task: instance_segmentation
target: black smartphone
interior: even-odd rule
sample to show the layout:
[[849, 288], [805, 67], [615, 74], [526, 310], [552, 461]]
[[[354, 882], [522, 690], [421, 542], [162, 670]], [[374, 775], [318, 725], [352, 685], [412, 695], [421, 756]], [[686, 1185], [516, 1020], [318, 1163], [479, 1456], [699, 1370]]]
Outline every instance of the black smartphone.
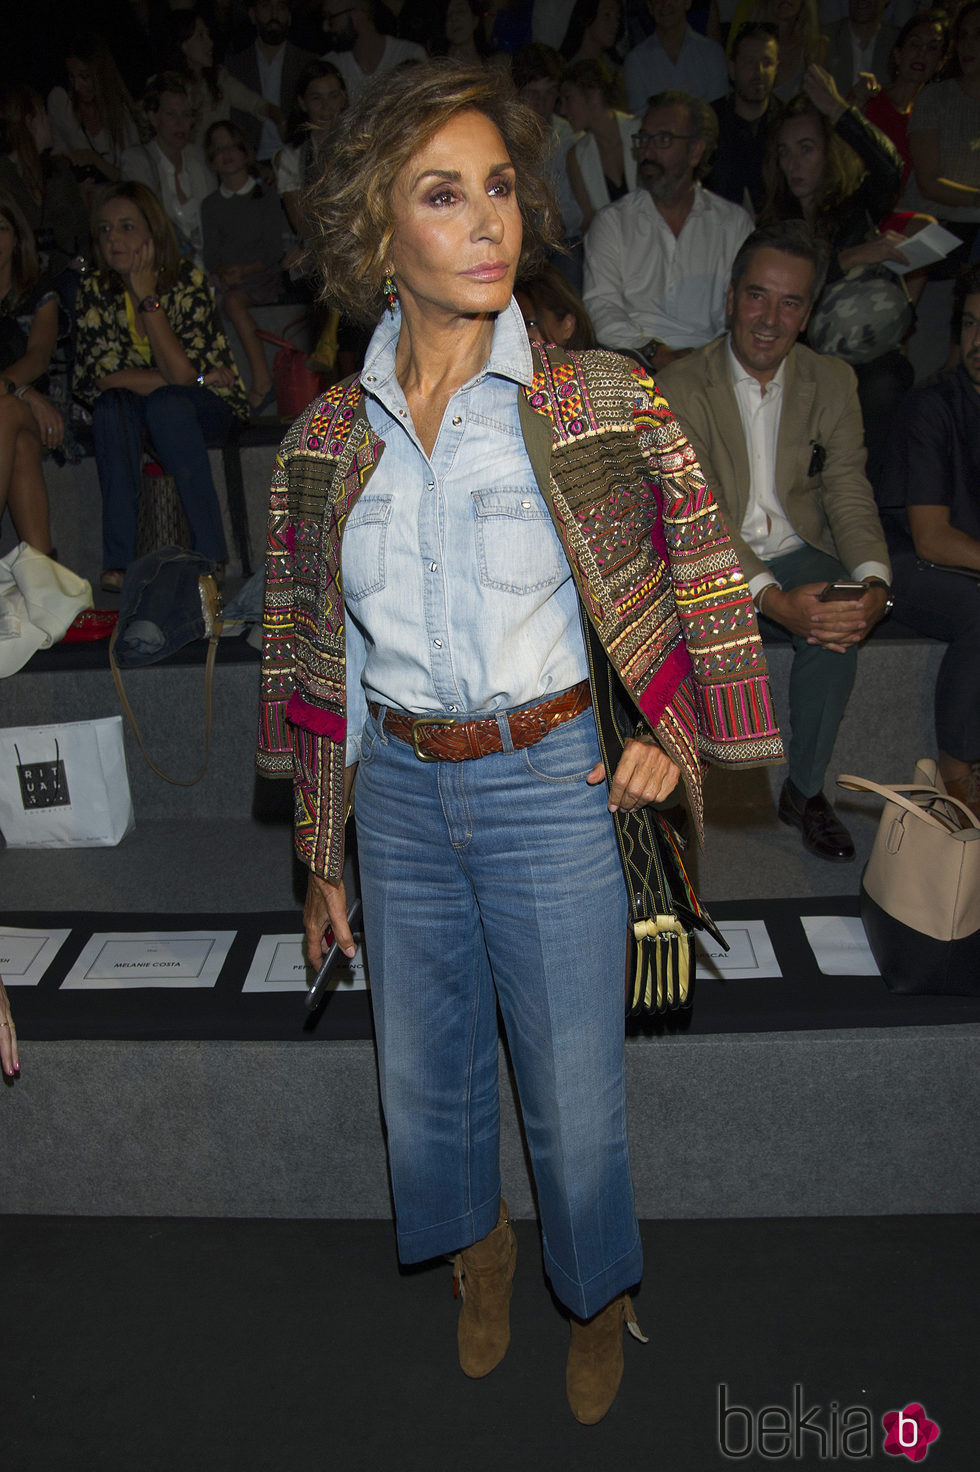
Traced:
[[844, 601], [853, 601], [861, 598], [868, 590], [864, 583], [845, 580], [839, 580], [830, 584], [818, 595], [819, 601], [825, 602]]
[[[342, 961], [346, 960], [336, 939], [332, 939], [331, 943], [318, 972], [307, 993], [305, 1001], [307, 1009], [313, 1012], [325, 997], [334, 970]], [[361, 901], [359, 897], [353, 900], [348, 911], [348, 921], [353, 935], [361, 914]]]

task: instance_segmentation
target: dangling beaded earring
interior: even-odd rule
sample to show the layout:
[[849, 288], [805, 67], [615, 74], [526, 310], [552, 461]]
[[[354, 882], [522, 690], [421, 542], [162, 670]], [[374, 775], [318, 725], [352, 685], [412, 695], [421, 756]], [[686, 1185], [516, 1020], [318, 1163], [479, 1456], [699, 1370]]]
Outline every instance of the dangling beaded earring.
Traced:
[[390, 274], [386, 274], [383, 286], [383, 290], [387, 309], [389, 313], [393, 315], [398, 298], [397, 288]]

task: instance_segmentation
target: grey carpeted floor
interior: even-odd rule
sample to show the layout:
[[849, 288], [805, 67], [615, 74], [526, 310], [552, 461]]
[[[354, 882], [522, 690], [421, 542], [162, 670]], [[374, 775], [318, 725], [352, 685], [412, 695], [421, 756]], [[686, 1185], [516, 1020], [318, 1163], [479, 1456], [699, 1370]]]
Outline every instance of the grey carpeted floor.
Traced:
[[[626, 1371], [620, 1396], [603, 1424], [579, 1428], [566, 1407], [563, 1379], [568, 1332], [543, 1283], [536, 1227], [521, 1221], [511, 1349], [502, 1365], [484, 1382], [467, 1381], [455, 1363], [455, 1314], [448, 1264], [399, 1274], [388, 1222], [0, 1218], [3, 1324], [0, 1336], [0, 1438], [5, 1466], [49, 1472], [419, 1472], [706, 1472], [740, 1465], [760, 1472], [773, 1458], [724, 1456], [718, 1441], [718, 1386], [756, 1417], [764, 1406], [792, 1407], [795, 1384], [827, 1437], [852, 1406], [869, 1411], [875, 1445], [859, 1464], [896, 1470], [907, 1463], [882, 1452], [882, 1414], [920, 1401], [942, 1432], [926, 1458], [930, 1472], [966, 1472], [976, 1465], [977, 1221], [961, 1217], [643, 1223], [647, 1270], [636, 1305], [650, 1344], [625, 1343]], [[849, 1461], [804, 1432], [802, 1459], [778, 1458], [774, 1465], [820, 1468]], [[728, 1447], [740, 1449], [746, 1421], [728, 1421]]]

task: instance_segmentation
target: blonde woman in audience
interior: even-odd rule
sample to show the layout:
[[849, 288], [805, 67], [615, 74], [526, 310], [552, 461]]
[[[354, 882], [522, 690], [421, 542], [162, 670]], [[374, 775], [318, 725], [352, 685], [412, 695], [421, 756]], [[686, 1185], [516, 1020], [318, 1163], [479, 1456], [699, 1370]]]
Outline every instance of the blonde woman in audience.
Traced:
[[120, 178], [120, 162], [123, 150], [141, 142], [141, 128], [135, 104], [121, 76], [108, 46], [101, 36], [77, 37], [65, 51], [68, 87], [55, 86], [48, 95], [47, 109], [51, 122], [53, 151], [68, 158], [79, 181], [90, 186]]
[[588, 228], [597, 210], [632, 190], [636, 183], [636, 160], [631, 140], [639, 126], [635, 117], [617, 109], [615, 103], [619, 89], [611, 69], [602, 61], [587, 60], [574, 63], [567, 69], [560, 93], [560, 109], [575, 133], [582, 133], [566, 153], [566, 168], [571, 189], [582, 213], [582, 232]]

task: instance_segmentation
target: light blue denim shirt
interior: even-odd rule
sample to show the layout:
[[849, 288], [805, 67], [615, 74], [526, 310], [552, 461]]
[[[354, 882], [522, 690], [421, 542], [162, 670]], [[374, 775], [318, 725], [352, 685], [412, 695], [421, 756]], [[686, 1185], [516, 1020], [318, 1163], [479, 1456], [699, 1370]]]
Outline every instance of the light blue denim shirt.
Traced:
[[568, 688], [586, 677], [587, 667], [576, 592], [567, 561], [535, 479], [522, 437], [518, 406], [520, 386], [532, 382], [532, 359], [522, 315], [513, 300], [495, 324], [491, 354], [484, 368], [450, 398], [431, 456], [425, 456], [394, 369], [400, 316], [386, 317], [372, 336], [361, 377], [370, 427], [385, 441], [384, 453], [343, 529], [342, 562], [347, 620], [348, 764], [357, 760], [368, 700], [410, 713], [447, 715], [459, 719], [511, 709]]

